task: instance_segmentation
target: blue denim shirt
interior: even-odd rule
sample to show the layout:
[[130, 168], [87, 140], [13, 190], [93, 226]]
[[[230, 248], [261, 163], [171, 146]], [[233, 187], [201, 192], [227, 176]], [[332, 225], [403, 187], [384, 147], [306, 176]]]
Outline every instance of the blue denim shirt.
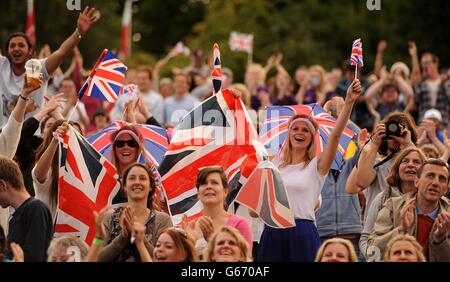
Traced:
[[[316, 213], [316, 222], [318, 231], [321, 237], [328, 237], [338, 235], [361, 233], [362, 229], [361, 214], [361, 210], [358, 195], [352, 195], [347, 193], [345, 188], [346, 186], [347, 179], [357, 162], [360, 151], [359, 148], [353, 157], [344, 161], [340, 174], [337, 170], [330, 170], [325, 181], [323, 189], [321, 193], [322, 199], [322, 206]], [[337, 178], [333, 175], [338, 173]]]

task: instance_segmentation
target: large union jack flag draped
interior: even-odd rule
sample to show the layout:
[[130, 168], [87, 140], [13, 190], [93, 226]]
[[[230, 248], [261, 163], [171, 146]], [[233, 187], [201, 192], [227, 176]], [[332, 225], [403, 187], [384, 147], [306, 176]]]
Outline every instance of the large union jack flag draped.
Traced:
[[71, 235], [78, 236], [90, 244], [95, 235], [95, 224], [93, 212], [98, 211], [105, 206], [111, 204], [114, 197], [120, 189], [117, 172], [113, 165], [90, 145], [77, 131], [70, 127], [62, 142], [59, 145], [59, 184], [57, 214], [55, 229], [55, 235]]
[[[330, 135], [335, 125], [336, 121], [334, 117], [327, 113], [317, 104], [311, 104], [307, 105], [283, 106], [272, 106], [266, 108], [266, 115], [260, 134], [260, 140], [269, 151], [272, 154], [278, 154], [286, 139], [288, 127], [288, 122], [291, 117], [297, 114], [301, 114], [312, 115], [319, 124], [319, 129], [315, 137], [316, 151], [316, 155], [320, 154], [324, 150]], [[349, 127], [346, 127], [342, 133], [337, 152], [331, 168], [338, 170], [341, 166], [347, 147], [355, 134]]]
[[[202, 212], [202, 206], [197, 197], [196, 179], [199, 169], [206, 166], [222, 166], [227, 176], [229, 184], [229, 191], [226, 201], [228, 205], [235, 200], [258, 213], [264, 222], [273, 227], [289, 227], [294, 225], [294, 219], [290, 207], [286, 191], [281, 181], [275, 175], [278, 171], [272, 167], [267, 159], [267, 153], [263, 146], [258, 140], [257, 133], [242, 102], [228, 90], [223, 90], [206, 100], [195, 108], [182, 120], [174, 134], [165, 157], [159, 169], [167, 195], [169, 208], [174, 224], [179, 224], [184, 213], [191, 219], [198, 217]], [[258, 169], [264, 170], [265, 177], [260, 177]]]
[[364, 66], [363, 59], [362, 42], [361, 39], [357, 39], [353, 42], [352, 49], [350, 60], [350, 65], [354, 66], [357, 65], [361, 66], [362, 68], [363, 64]]
[[123, 85], [127, 68], [113, 53], [106, 49], [105, 49], [100, 56], [85, 83], [79, 92], [79, 100], [84, 96], [91, 96], [113, 103], [117, 100], [118, 96], [122, 94], [123, 90]]

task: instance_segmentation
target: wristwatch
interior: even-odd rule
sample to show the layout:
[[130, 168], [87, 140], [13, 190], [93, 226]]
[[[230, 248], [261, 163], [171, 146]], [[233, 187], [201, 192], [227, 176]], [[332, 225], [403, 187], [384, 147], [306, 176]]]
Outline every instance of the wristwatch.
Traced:
[[75, 31], [76, 34], [79, 39], [83, 38], [82, 37], [82, 34], [80, 32], [78, 28], [76, 28]]

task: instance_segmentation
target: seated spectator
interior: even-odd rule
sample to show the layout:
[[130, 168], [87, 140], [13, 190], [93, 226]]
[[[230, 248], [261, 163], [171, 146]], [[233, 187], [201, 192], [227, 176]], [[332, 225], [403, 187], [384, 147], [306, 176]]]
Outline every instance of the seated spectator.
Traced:
[[388, 186], [385, 190], [377, 195], [368, 209], [366, 218], [364, 222], [364, 228], [359, 243], [361, 252], [367, 260], [380, 259], [380, 258], [372, 257], [372, 251], [367, 248], [367, 242], [372, 230], [378, 214], [386, 201], [390, 198], [400, 196], [410, 192], [416, 192], [417, 190], [414, 182], [417, 180], [417, 170], [426, 159], [419, 149], [414, 146], [412, 146], [402, 150], [395, 159], [386, 179]]
[[25, 261], [46, 261], [46, 251], [53, 236], [53, 223], [50, 211], [46, 205], [39, 200], [32, 198], [26, 190], [23, 181], [23, 177], [18, 166], [15, 162], [4, 157], [0, 156], [0, 206], [3, 208], [11, 207], [16, 210], [9, 221], [9, 232], [7, 238], [7, 248], [5, 254], [6, 259], [13, 259], [13, 251], [11, 243], [15, 243], [22, 247]]
[[251, 256], [251, 247], [253, 243], [252, 232], [250, 225], [246, 219], [240, 216], [232, 214], [226, 211], [224, 205], [228, 191], [228, 182], [223, 168], [219, 166], [208, 166], [200, 170], [197, 177], [197, 181], [198, 197], [203, 206], [203, 215], [194, 221], [189, 223], [186, 215], [183, 216], [183, 227], [196, 241], [196, 248], [199, 256], [203, 255], [208, 241], [213, 233], [223, 226], [228, 226], [235, 227], [245, 238], [249, 246], [249, 251], [248, 256]]
[[426, 262], [426, 259], [423, 253], [423, 249], [421, 245], [417, 241], [415, 237], [408, 235], [398, 235], [388, 242], [386, 250], [383, 261], [386, 262]]
[[315, 262], [359, 262], [354, 248], [352, 243], [348, 240], [340, 238], [331, 238], [322, 243], [316, 255]]
[[81, 262], [85, 261], [87, 256], [89, 247], [84, 241], [77, 237], [71, 236], [61, 236], [63, 237], [54, 238], [50, 243], [50, 245], [47, 251], [48, 257], [48, 262]]
[[104, 238], [97, 238], [102, 241], [106, 242], [106, 246], [100, 251], [99, 257], [99, 261], [109, 262], [116, 261], [140, 261], [141, 257], [139, 251], [134, 243], [135, 229], [135, 223], [141, 223], [144, 227], [145, 233], [144, 244], [147, 251], [151, 254], [161, 233], [167, 228], [173, 226], [170, 217], [165, 213], [159, 212], [153, 209], [152, 200], [156, 189], [156, 185], [151, 170], [144, 165], [138, 163], [134, 163], [125, 170], [123, 177], [123, 187], [128, 199], [127, 206], [116, 208], [113, 212], [107, 214], [104, 219]]
[[386, 251], [384, 254], [383, 262], [426, 262], [422, 247], [413, 236], [409, 235], [397, 235], [387, 244]]
[[399, 234], [408, 234], [414, 236], [423, 248], [425, 256], [429, 262], [436, 262], [450, 261], [450, 237], [447, 236], [450, 229], [450, 205], [444, 197], [448, 190], [449, 178], [450, 170], [448, 164], [438, 159], [429, 159], [422, 164], [417, 173], [418, 177], [415, 183], [418, 189], [417, 193], [413, 192], [389, 199], [379, 213], [368, 242], [369, 246], [377, 247], [380, 251], [380, 253], [384, 253], [387, 247], [387, 243], [394, 237]]
[[150, 256], [144, 245], [144, 234], [145, 228], [142, 226], [136, 228], [136, 246], [139, 251], [143, 262], [197, 262], [197, 256], [194, 245], [193, 239], [189, 237], [186, 231], [180, 228], [172, 227], [165, 230], [159, 237], [156, 243], [153, 253], [153, 260]]
[[209, 262], [251, 262], [249, 247], [247, 240], [244, 238], [238, 230], [230, 226], [224, 226], [221, 227], [218, 231], [213, 234], [208, 242], [208, 245], [206, 249], [204, 261]]

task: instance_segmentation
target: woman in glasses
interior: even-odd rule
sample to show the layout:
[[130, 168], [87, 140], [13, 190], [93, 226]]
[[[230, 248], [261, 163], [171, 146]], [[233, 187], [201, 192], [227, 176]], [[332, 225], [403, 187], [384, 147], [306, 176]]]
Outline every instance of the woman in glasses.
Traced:
[[316, 156], [316, 146], [315, 137], [318, 129], [318, 125], [315, 119], [309, 115], [296, 115], [290, 119], [288, 127], [288, 135], [280, 155], [273, 160], [274, 164], [278, 167], [289, 197], [290, 206], [295, 218], [295, 227], [280, 229], [265, 226], [260, 241], [258, 253], [258, 261], [290, 261], [313, 262], [320, 245], [320, 238], [315, 223], [315, 207], [318, 202], [325, 179], [331, 167], [338, 148], [341, 135], [349, 119], [353, 106], [361, 92], [361, 84], [356, 78], [348, 89], [344, 107], [337, 119], [335, 126], [329, 136], [324, 150]]
[[[199, 256], [203, 256], [204, 251], [211, 236], [215, 232], [225, 225], [236, 228], [243, 236], [250, 246], [253, 244], [253, 238], [251, 227], [247, 220], [240, 216], [230, 213], [225, 210], [225, 201], [229, 191], [227, 178], [222, 167], [216, 166], [209, 166], [200, 170], [197, 177], [197, 186], [198, 192], [197, 196], [203, 207], [203, 215], [189, 224], [185, 215], [183, 218], [183, 227], [196, 239], [196, 249]], [[251, 247], [249, 248], [249, 257], [251, 253]]]
[[[107, 245], [100, 252], [99, 257], [99, 261], [140, 261], [143, 248], [152, 253], [157, 240], [165, 229], [173, 225], [168, 214], [154, 210], [152, 204], [152, 197], [156, 189], [156, 185], [151, 171], [145, 164], [134, 163], [127, 168], [123, 173], [123, 184], [124, 190], [127, 196], [127, 203], [125, 207], [118, 207], [111, 213], [106, 214], [103, 221], [103, 227], [97, 229], [97, 233], [93, 245], [102, 245], [104, 241]], [[137, 228], [141, 225], [141, 229]]]
[[[112, 156], [112, 163], [116, 168], [120, 179], [122, 179], [123, 174], [126, 168], [130, 165], [138, 161], [138, 159], [142, 151], [143, 138], [139, 131], [132, 125], [127, 125], [122, 127], [112, 134], [111, 135], [111, 141], [113, 145], [111, 150]], [[126, 203], [127, 199], [126, 195], [123, 193], [123, 189], [120, 189], [118, 193], [113, 200], [113, 204]]]

